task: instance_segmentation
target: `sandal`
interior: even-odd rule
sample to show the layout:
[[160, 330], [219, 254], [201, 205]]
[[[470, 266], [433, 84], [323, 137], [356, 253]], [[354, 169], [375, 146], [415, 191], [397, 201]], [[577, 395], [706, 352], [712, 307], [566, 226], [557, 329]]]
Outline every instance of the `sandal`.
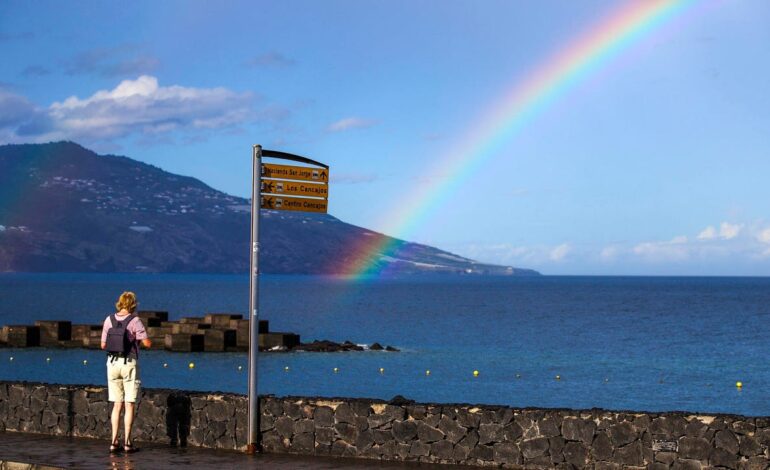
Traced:
[[127, 442], [124, 446], [124, 450], [126, 454], [134, 453], [139, 451], [139, 448], [138, 448], [132, 444], [134, 443]]
[[109, 450], [110, 454], [115, 454], [120, 452], [124, 449], [116, 442], [113, 442], [110, 446]]

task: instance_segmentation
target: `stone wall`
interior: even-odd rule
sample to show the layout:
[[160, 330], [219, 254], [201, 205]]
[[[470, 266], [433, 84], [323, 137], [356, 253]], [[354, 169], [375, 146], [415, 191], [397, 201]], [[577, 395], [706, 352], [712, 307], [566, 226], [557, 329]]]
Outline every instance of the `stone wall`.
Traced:
[[[591, 468], [699, 469], [703, 468], [760, 469], [770, 468], [770, 418], [674, 413], [649, 413], [529, 409], [487, 406], [416, 404], [401, 400], [335, 399], [266, 396], [261, 398], [261, 445], [267, 453], [285, 452], [316, 455], [462, 464], [510, 468]], [[137, 441], [145, 441], [244, 450], [247, 425], [247, 398], [241, 395], [148, 389], [143, 392], [135, 427]], [[104, 387], [0, 382], [0, 431], [19, 431], [109, 439], [109, 405]]]

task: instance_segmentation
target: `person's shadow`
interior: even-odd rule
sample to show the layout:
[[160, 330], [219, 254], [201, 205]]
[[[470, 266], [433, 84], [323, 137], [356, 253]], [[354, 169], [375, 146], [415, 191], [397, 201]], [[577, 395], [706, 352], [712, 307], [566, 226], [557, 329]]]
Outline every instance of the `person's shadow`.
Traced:
[[167, 434], [170, 439], [170, 445], [174, 447], [178, 446], [183, 447], [187, 447], [187, 439], [190, 433], [191, 413], [191, 400], [186, 394], [170, 393], [167, 399], [167, 405], [166, 422]]

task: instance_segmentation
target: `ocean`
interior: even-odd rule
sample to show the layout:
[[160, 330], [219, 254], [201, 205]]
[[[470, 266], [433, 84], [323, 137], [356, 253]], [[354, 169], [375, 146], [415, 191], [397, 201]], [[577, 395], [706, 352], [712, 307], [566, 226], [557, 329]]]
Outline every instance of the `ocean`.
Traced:
[[[767, 332], [770, 318], [770, 278], [666, 277], [413, 277], [357, 280], [312, 276], [267, 276], [261, 277], [261, 318], [270, 320], [270, 330], [299, 332], [303, 341], [321, 339], [396, 346], [401, 352], [297, 353], [261, 353], [259, 357], [259, 393], [384, 398], [400, 395], [422, 402], [500, 404], [521, 407], [588, 408], [646, 411], [720, 412], [759, 416], [770, 416], [770, 364]], [[0, 274], [0, 325], [63, 319], [79, 323], [101, 323], [122, 290], [136, 291], [141, 309], [169, 311], [171, 319], [214, 312], [247, 313], [248, 278], [240, 275], [60, 274]], [[140, 363], [143, 386], [246, 393], [246, 353], [176, 353], [143, 350]], [[32, 348], [20, 349], [0, 348], [0, 379], [95, 384], [105, 383], [104, 355], [99, 351]]]

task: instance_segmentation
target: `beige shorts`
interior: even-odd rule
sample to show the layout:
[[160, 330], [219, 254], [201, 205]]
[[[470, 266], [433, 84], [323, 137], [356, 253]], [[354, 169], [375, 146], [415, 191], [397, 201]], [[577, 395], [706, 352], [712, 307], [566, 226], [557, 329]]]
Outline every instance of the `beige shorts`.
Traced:
[[121, 402], [136, 403], [140, 394], [140, 390], [141, 382], [139, 378], [139, 368], [136, 360], [132, 358], [125, 359], [119, 358], [113, 360], [108, 357], [107, 364], [108, 390], [110, 402]]

